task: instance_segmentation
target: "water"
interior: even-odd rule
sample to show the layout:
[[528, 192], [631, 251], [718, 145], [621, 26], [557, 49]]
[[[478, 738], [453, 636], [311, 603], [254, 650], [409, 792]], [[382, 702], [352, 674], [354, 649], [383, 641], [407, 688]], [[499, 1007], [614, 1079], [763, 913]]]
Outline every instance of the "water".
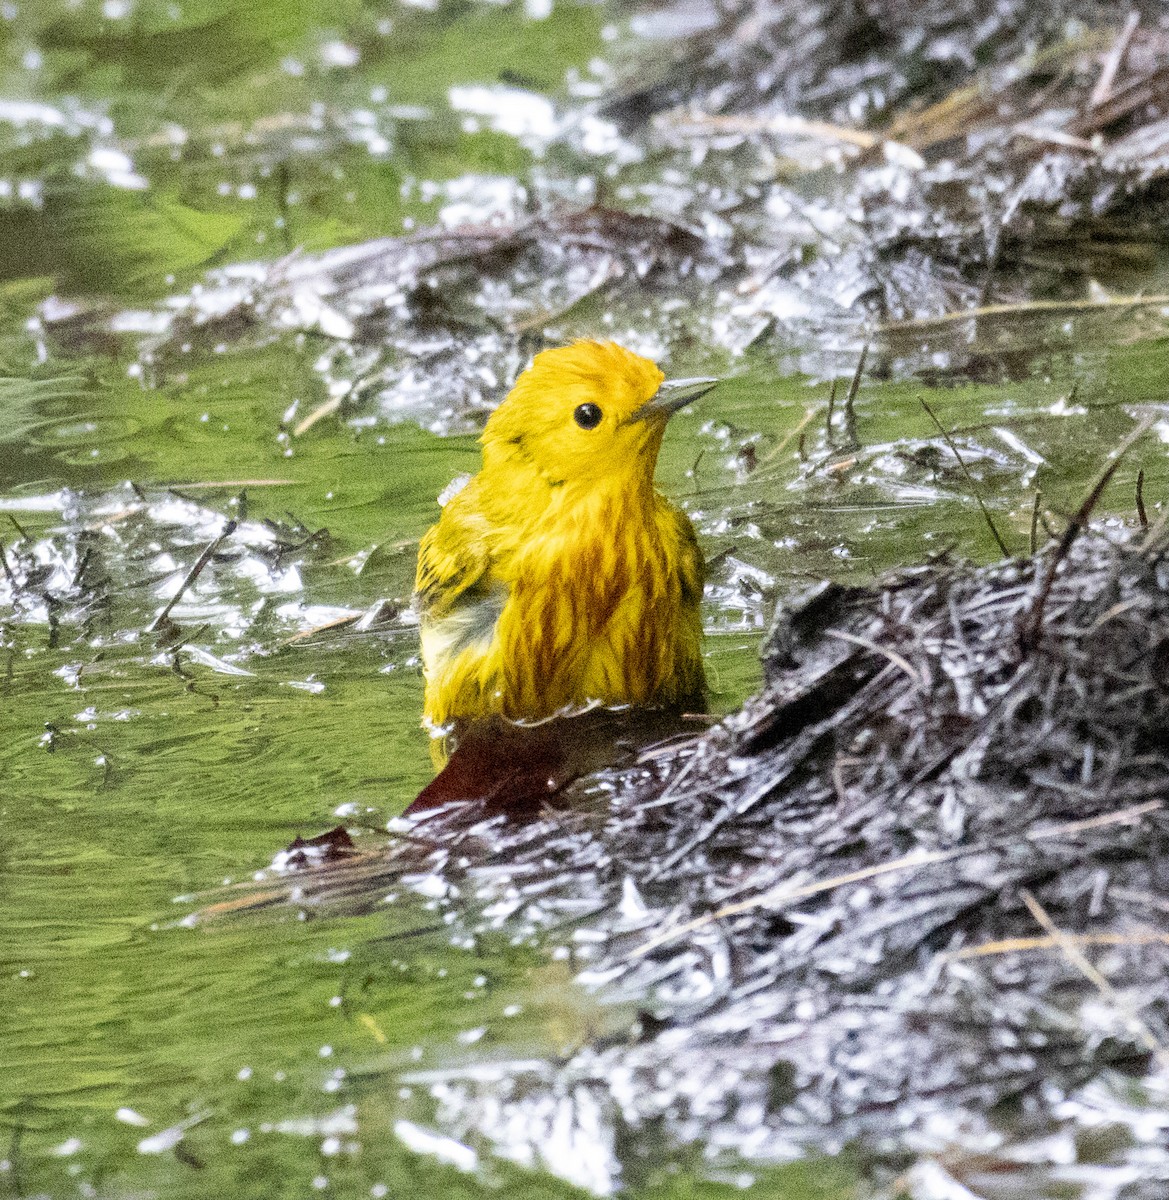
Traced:
[[[950, 548], [984, 561], [997, 551], [971, 491], [977, 487], [1012, 552], [1028, 549], [1035, 496], [1057, 526], [1144, 406], [1161, 406], [1165, 358], [1156, 312], [1103, 321], [1059, 314], [978, 333], [1015, 373], [994, 385], [904, 376], [907, 368], [951, 352], [912, 333], [875, 351], [855, 406], [855, 446], [840, 406], [863, 334], [853, 328], [832, 351], [762, 342], [743, 353], [690, 335], [719, 306], [698, 270], [684, 316], [651, 281], [602, 298], [587, 277], [508, 274], [484, 291], [479, 270], [459, 279], [465, 335], [452, 338], [450, 319], [382, 337], [396, 277], [373, 297], [311, 256], [427, 224], [520, 218], [535, 197], [591, 201], [613, 167], [642, 178], [618, 132], [582, 106], [609, 79], [611, 58], [646, 51], [609, 5], [288, 5], [161, 4], [108, 1], [7, 6], [0, 119], [0, 539], [12, 579], [0, 578], [0, 903], [0, 1195], [207, 1196], [574, 1194], [595, 1180], [560, 1147], [561, 1164], [512, 1164], [427, 1125], [406, 1076], [481, 1055], [545, 1059], [604, 1034], [606, 1014], [542, 945], [453, 946], [424, 889], [380, 899], [366, 914], [303, 919], [294, 904], [191, 924], [193, 910], [231, 897], [290, 840], [342, 823], [371, 848], [430, 775], [414, 629], [406, 608], [417, 540], [435, 516], [434, 496], [477, 461], [476, 428], [526, 351], [519, 325], [544, 313], [562, 333], [610, 333], [665, 356], [675, 374], [722, 373], [728, 381], [670, 427], [658, 482], [691, 511], [712, 569], [705, 616], [713, 708], [729, 712], [759, 681], [755, 652], [777, 594], [823, 574], [869, 582], [883, 569]], [[625, 1169], [640, 1195], [701, 1195], [860, 1195], [847, 1160], [762, 1167], [703, 1157], [700, 1149]], [[1155, 514], [1169, 481], [1155, 434], [1116, 475], [1101, 510], [1132, 518], [1137, 467]], [[193, 563], [237, 521], [160, 629], [150, 629]], [[920, 396], [953, 434], [964, 468], [937, 436]], [[842, 377], [832, 430], [828, 429], [829, 373]], [[515, 315], [509, 333], [482, 319], [492, 308]]]

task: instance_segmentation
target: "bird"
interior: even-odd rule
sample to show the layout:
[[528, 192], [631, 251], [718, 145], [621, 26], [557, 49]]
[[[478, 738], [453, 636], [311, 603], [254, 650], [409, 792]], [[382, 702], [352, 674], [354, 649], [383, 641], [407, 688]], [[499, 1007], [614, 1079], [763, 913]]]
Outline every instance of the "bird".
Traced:
[[667, 381], [656, 363], [611, 341], [583, 340], [539, 352], [484, 425], [481, 470], [446, 497], [439, 518], [420, 542], [413, 601], [420, 627], [424, 688], [423, 722], [437, 738], [468, 723], [487, 719], [534, 722], [595, 706], [702, 710], [705, 692], [700, 617], [704, 564], [693, 526], [685, 513], [654, 489], [654, 471], [669, 417], [707, 392], [719, 381], [708, 377]]

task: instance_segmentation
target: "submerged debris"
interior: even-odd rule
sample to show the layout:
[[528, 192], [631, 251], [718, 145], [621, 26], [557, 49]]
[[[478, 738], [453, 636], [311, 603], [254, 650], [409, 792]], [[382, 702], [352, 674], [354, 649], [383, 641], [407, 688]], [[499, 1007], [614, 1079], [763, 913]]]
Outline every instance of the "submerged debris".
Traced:
[[[629, 1179], [639, 1160], [698, 1142], [713, 1163], [769, 1160], [854, 1143], [878, 1173], [916, 1153], [947, 1153], [951, 1171], [986, 1171], [986, 1153], [1007, 1164], [1015, 1150], [994, 1129], [996, 1105], [1015, 1104], [1015, 1138], [1056, 1136], [1028, 1171], [1068, 1153], [1088, 1081], [1099, 1091], [1119, 1068], [1157, 1089], [1169, 1078], [1169, 740], [1169, 539], [1162, 525], [1114, 544], [1088, 535], [1068, 552], [1045, 597], [1043, 639], [1021, 636], [1044, 590], [1052, 552], [979, 570], [945, 562], [899, 573], [878, 590], [822, 585], [783, 607], [767, 640], [765, 689], [710, 732], [645, 752], [636, 768], [593, 775], [569, 790], [570, 803], [529, 822], [432, 816], [383, 853], [299, 884], [298, 902], [365, 906], [391, 880], [421, 880], [463, 945], [502, 933], [568, 947], [582, 983], [614, 1007], [606, 1034], [557, 1062], [482, 1061], [411, 1078], [431, 1095], [429, 1118], [463, 1140], [488, 1144], [510, 1159], [541, 1162], [549, 1120], [568, 1123], [592, 1164], [586, 1185], [602, 1193]], [[1092, 1177], [1113, 1197], [1135, 1155], [1149, 1180], [1169, 1181], [1169, 1147], [1136, 1133], [1117, 1138]]]
[[342, 825], [309, 838], [297, 836], [276, 859], [274, 865], [277, 870], [293, 870], [307, 866], [333, 862], [350, 857], [356, 852], [353, 840]]
[[[308, 603], [302, 572], [328, 558], [333, 548], [328, 529], [309, 530], [291, 513], [286, 520], [248, 519], [246, 490], [225, 504], [233, 517], [171, 489], [146, 491], [131, 483], [92, 496], [63, 489], [37, 501], [60, 522], [49, 532], [35, 536], [14, 522], [9, 540], [0, 539], [0, 611], [8, 612], [7, 623], [32, 629], [47, 626], [49, 646], [76, 644], [85, 654], [144, 641], [172, 656], [189, 643], [218, 642], [232, 645], [225, 659], [210, 658], [208, 666], [247, 675], [239, 664], [253, 653], [268, 653], [318, 631], [353, 625], [383, 630], [400, 624], [401, 608], [387, 600], [368, 612]], [[231, 484], [213, 490], [231, 491]]]
[[[289, 413], [294, 437], [303, 436], [324, 416], [360, 414], [372, 406], [390, 418], [407, 415], [443, 431], [489, 411], [548, 330], [591, 301], [603, 302], [611, 320], [628, 319], [623, 341], [658, 356], [671, 339], [669, 330], [691, 331], [680, 289], [692, 291], [713, 283], [726, 265], [720, 247], [679, 224], [599, 206], [577, 209], [559, 207], [521, 220], [429, 230], [311, 255], [293, 254], [276, 263], [242, 263], [216, 271], [200, 286], [145, 324], [152, 330], [139, 347], [142, 366], [157, 383], [184, 369], [192, 348], [264, 345], [283, 337], [311, 334], [325, 344], [315, 364], [329, 399], [306, 413]], [[67, 313], [50, 325], [59, 338], [82, 340], [94, 336], [92, 312]]]

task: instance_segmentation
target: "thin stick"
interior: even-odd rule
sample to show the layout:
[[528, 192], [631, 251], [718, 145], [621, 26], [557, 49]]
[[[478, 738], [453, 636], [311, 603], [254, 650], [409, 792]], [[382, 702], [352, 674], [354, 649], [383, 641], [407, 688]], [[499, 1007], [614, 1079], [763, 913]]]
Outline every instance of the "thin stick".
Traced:
[[1073, 312], [1169, 304], [1169, 295], [1159, 294], [1150, 296], [1134, 296], [1112, 297], [1100, 300], [1037, 301], [991, 304], [969, 309], [958, 310], [940, 315], [885, 323], [878, 327], [879, 333], [915, 332], [954, 324], [970, 319], [1044, 312]]
[[90, 562], [92, 557], [92, 548], [85, 551], [80, 560], [74, 574], [71, 587], [75, 588], [79, 587]]
[[826, 423], [826, 431], [829, 444], [832, 444], [832, 425], [834, 419], [838, 385], [838, 379], [834, 378], [832, 382], [827, 412]]
[[319, 634], [333, 630], [350, 626], [356, 623], [363, 614], [358, 613], [347, 615], [314, 627], [301, 631], [285, 640], [284, 645], [291, 645]]
[[1136, 484], [1136, 505], [1137, 513], [1140, 524], [1143, 528], [1147, 528], [1149, 523], [1143, 496], [1143, 488], [1145, 475], [1143, 467], [1138, 472]]
[[956, 459], [970, 487], [972, 495], [977, 503], [997, 545], [1004, 558], [1011, 558], [1011, 553], [999, 532], [990, 513], [979, 494], [976, 484], [949, 433], [945, 429], [932, 409], [923, 397], [919, 397], [920, 403], [935, 425]]
[[1161, 65], [1140, 76], [1135, 77], [1122, 87], [1114, 91], [1112, 95], [1096, 109], [1084, 112], [1069, 123], [1066, 129], [1075, 136], [1090, 136], [1120, 121], [1154, 101], [1163, 94], [1166, 76], [1166, 67]]
[[1037, 537], [1042, 493], [1038, 490], [1035, 494], [1031, 515], [1029, 549], [1030, 556], [1034, 557], [1037, 551]]
[[1124, 1018], [1132, 1031], [1146, 1048], [1157, 1058], [1163, 1067], [1169, 1064], [1169, 1052], [1158, 1040], [1151, 1029], [1135, 1010], [1131, 1009], [1106, 977], [1090, 962], [1076, 943], [1075, 938], [1059, 929], [1045, 909], [1029, 890], [1024, 888], [1019, 890], [1021, 898], [1036, 921], [1049, 935], [1068, 961], [1079, 970], [1116, 1009]]
[[851, 449], [860, 446], [856, 435], [855, 408], [855, 402], [859, 389], [870, 346], [869, 341], [865, 341], [844, 403], [845, 427], [845, 433], [847, 440], [847, 447]]
[[228, 521], [222, 533], [205, 548], [184, 578], [177, 592], [164, 607], [148, 628], [148, 632], [157, 632], [164, 622], [168, 620], [169, 614], [196, 580], [220, 546], [236, 529], [237, 523], [234, 519]]
[[[965, 948], [942, 955], [942, 958], [955, 961], [1035, 950], [1047, 950], [1059, 945], [1057, 940], [1049, 935], [1040, 937], [1019, 937], [1000, 939]], [[1132, 947], [1150, 945], [1169, 944], [1169, 933], [1152, 932], [1127, 934], [1101, 933], [1097, 934], [1063, 935], [1078, 946], [1113, 946]]]
[[1154, 423], [1154, 418], [1150, 416], [1144, 419], [1115, 452], [1112, 460], [1100, 474], [1066, 529], [1051, 560], [1038, 583], [1035, 598], [1020, 625], [1018, 641], [1021, 649], [1026, 653], [1037, 645], [1040, 637], [1045, 607], [1059, 567], [1088, 521], [1105, 488], [1128, 451], [1147, 433]]
[[1089, 108], [1097, 108], [1111, 97], [1114, 80], [1126, 54], [1132, 38], [1140, 24], [1140, 13], [1134, 10], [1129, 13], [1124, 26], [1104, 61], [1100, 76], [1089, 98]]

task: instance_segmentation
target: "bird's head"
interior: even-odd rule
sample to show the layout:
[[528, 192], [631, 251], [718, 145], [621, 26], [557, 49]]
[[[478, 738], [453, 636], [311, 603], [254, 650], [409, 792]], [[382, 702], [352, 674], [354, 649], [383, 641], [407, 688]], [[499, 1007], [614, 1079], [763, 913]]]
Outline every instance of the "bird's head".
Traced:
[[650, 483], [668, 416], [714, 387], [714, 379], [692, 379], [667, 382], [655, 363], [612, 342], [580, 341], [571, 345], [539, 352], [498, 409], [489, 418], [482, 437], [485, 465], [525, 462], [551, 485], [576, 482], [594, 484], [608, 479], [620, 486], [638, 482]]

